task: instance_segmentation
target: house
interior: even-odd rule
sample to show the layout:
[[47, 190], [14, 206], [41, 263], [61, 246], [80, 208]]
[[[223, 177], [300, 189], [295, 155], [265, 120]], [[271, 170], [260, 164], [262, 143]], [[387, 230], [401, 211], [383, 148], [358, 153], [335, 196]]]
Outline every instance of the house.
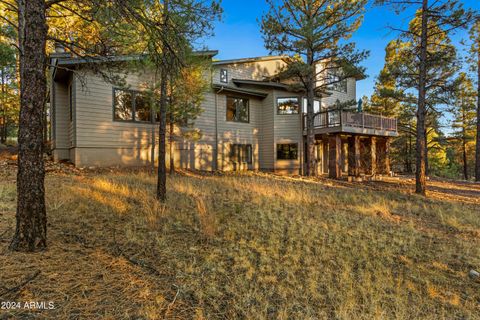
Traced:
[[[284, 83], [269, 81], [285, 66], [282, 57], [272, 56], [217, 61], [213, 59], [217, 51], [198, 52], [213, 61], [210, 75], [211, 89], [206, 92], [202, 105], [203, 112], [195, 121], [194, 125], [201, 133], [201, 138], [187, 139], [181, 134], [182, 129], [178, 127], [174, 138], [173, 155], [176, 167], [198, 170], [259, 170], [295, 174], [301, 173], [304, 167], [305, 125], [304, 111], [306, 103], [301, 92], [296, 92]], [[114, 165], [137, 166], [152, 164], [156, 158], [158, 135], [158, 126], [142, 92], [152, 79], [148, 72], [142, 74], [130, 73], [125, 77], [129, 88], [115, 86], [108, 82], [100, 75], [86, 68], [88, 60], [70, 56], [64, 52], [57, 52], [51, 55], [51, 67], [50, 95], [53, 157], [56, 161], [67, 160], [80, 167], [89, 166], [110, 166]], [[337, 178], [344, 173], [355, 175], [390, 171], [388, 162], [389, 138], [397, 134], [396, 120], [363, 113], [329, 109], [334, 103], [356, 100], [356, 78], [349, 78], [336, 84], [331, 91], [331, 95], [315, 103], [315, 128], [318, 171]], [[118, 61], [132, 58], [119, 56]]]

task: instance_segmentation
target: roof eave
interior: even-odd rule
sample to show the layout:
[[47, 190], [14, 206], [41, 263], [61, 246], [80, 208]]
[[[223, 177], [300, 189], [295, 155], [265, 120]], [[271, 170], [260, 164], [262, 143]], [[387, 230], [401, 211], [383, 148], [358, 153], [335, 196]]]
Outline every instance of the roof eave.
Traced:
[[240, 88], [237, 88], [230, 86], [218, 84], [213, 84], [212, 87], [214, 89], [219, 90], [218, 93], [224, 91], [224, 92], [228, 92], [246, 95], [260, 98], [265, 99], [268, 95], [268, 93], [261, 92], [257, 91], [244, 89]]

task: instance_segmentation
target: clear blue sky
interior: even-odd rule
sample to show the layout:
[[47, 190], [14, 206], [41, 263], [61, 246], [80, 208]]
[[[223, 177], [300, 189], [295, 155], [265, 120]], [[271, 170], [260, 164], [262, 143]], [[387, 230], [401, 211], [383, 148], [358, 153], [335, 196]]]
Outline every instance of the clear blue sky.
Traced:
[[[264, 0], [223, 0], [222, 4], [224, 12], [222, 21], [215, 24], [215, 36], [205, 41], [209, 49], [219, 50], [218, 59], [228, 59], [268, 55], [269, 53], [264, 47], [264, 43], [260, 33], [259, 20], [268, 9]], [[370, 50], [370, 57], [361, 64], [367, 68], [368, 78], [359, 82], [357, 88], [357, 96], [370, 95], [373, 90], [375, 78], [384, 65], [384, 50], [387, 43], [398, 35], [387, 27], [405, 28], [412, 17], [412, 13], [404, 13], [397, 15], [391, 10], [384, 7], [375, 7], [369, 6], [362, 25], [352, 38], [360, 49]], [[465, 6], [480, 10], [480, 0], [462, 0]], [[457, 40], [464, 36], [463, 32], [454, 36]]]

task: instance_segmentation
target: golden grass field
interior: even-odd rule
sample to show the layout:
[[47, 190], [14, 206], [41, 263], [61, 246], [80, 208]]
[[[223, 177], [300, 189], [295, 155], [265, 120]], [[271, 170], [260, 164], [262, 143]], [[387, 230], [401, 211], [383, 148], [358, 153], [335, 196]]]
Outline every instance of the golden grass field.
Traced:
[[[15, 177], [13, 172], [3, 171], [0, 182], [0, 301], [53, 301], [56, 309], [46, 311], [0, 310], [0, 319], [342, 319], [480, 319], [480, 282], [467, 276], [470, 269], [480, 269], [480, 184], [430, 181], [431, 194], [428, 200], [414, 195], [411, 181], [352, 183], [279, 177], [266, 174], [199, 175], [189, 172], [168, 177], [168, 202], [163, 206], [154, 200], [155, 177], [145, 172], [48, 172], [46, 180], [47, 201], [49, 220], [49, 250], [34, 254], [12, 253], [7, 248], [14, 231], [15, 197]], [[1, 293], [22, 283], [38, 270], [41, 274], [17, 290]]]

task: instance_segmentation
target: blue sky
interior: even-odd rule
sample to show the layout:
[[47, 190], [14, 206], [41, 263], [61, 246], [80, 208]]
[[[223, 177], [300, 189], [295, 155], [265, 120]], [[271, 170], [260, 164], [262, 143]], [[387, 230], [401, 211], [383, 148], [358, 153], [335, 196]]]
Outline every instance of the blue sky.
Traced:
[[[269, 54], [264, 45], [258, 21], [268, 8], [264, 0], [223, 0], [222, 5], [224, 12], [222, 21], [215, 24], [215, 35], [211, 38], [206, 40], [206, 45], [211, 49], [219, 50], [219, 55], [215, 58], [226, 59], [261, 56]], [[352, 38], [360, 49], [370, 50], [370, 57], [361, 64], [367, 68], [368, 78], [359, 82], [357, 88], [357, 96], [370, 95], [373, 90], [375, 78], [384, 65], [384, 49], [388, 42], [397, 36], [388, 26], [400, 28], [405, 28], [412, 17], [412, 12], [397, 15], [391, 10], [384, 7], [375, 7], [369, 6], [362, 25]], [[480, 10], [480, 0], [462, 0], [465, 6]], [[464, 36], [464, 32], [460, 32], [454, 39], [459, 39]]]

